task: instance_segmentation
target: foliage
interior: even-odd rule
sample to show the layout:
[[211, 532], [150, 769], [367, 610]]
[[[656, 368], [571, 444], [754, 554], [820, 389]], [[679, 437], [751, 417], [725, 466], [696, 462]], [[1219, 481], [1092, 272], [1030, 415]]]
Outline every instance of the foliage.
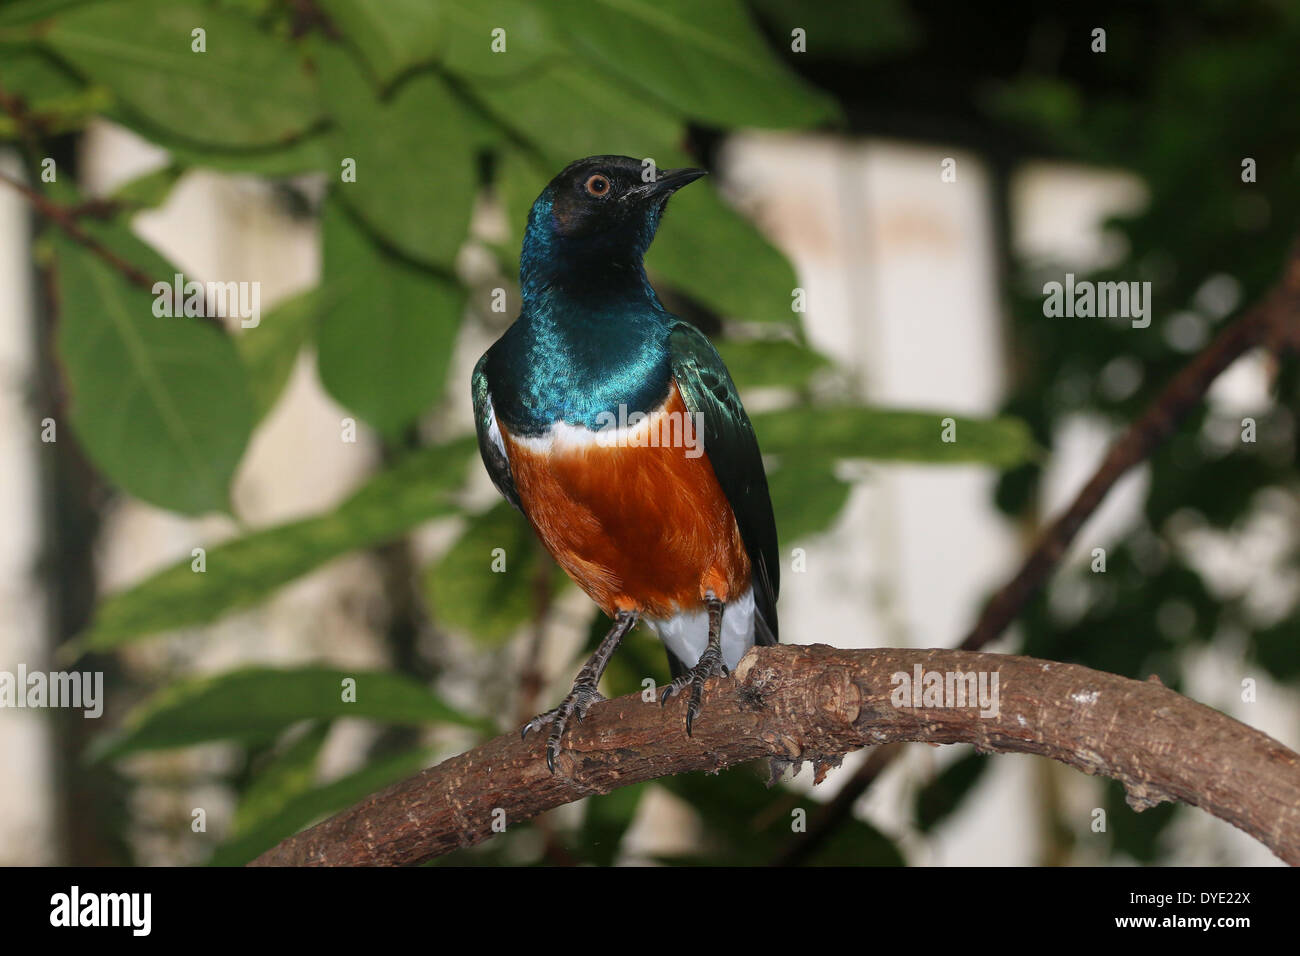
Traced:
[[[1135, 7], [1107, 20], [1111, 42], [1143, 42], [1142, 57], [1096, 57], [1101, 83], [1068, 72], [1031, 74], [1012, 84], [990, 84], [984, 93], [991, 114], [1091, 165], [1125, 168], [1140, 176], [1150, 194], [1143, 210], [1107, 223], [1122, 255], [1090, 275], [1073, 263], [1018, 262], [1012, 333], [1022, 355], [1005, 411], [1027, 421], [1039, 443], [1050, 445], [1064, 423], [1082, 416], [1120, 426], [1138, 413], [1202, 343], [1274, 283], [1300, 217], [1300, 181], [1295, 176], [1300, 117], [1274, 108], [1279, 79], [1290, 75], [1300, 41], [1300, 13], [1293, 7], [1245, 4], [1226, 22], [1212, 3], [1197, 4], [1178, 41], [1148, 45], [1139, 39], [1149, 28]], [[1293, 521], [1296, 452], [1300, 439], [1300, 379], [1293, 365], [1271, 372], [1270, 395], [1254, 409], [1229, 408], [1211, 400], [1150, 458], [1140, 519], [1116, 541], [1085, 543], [1106, 546], [1106, 573], [1094, 573], [1089, 562], [1069, 567], [1023, 618], [1023, 652], [1142, 678], [1155, 673], [1169, 686], [1182, 687], [1195, 650], [1228, 638], [1248, 654], [1245, 672], [1292, 681], [1300, 671], [1300, 602], [1266, 608], [1259, 599], [1266, 581], [1248, 582], [1226, 594], [1214, 587], [1201, 557], [1209, 539], [1238, 548], [1251, 527]], [[1044, 275], [1074, 270], [1080, 279], [1150, 279], [1156, 310], [1150, 329], [1044, 319], [1040, 291]], [[1141, 861], [1154, 860], [1161, 830], [1180, 812], [1168, 805], [1136, 815], [1123, 804], [1122, 788], [1111, 787], [1107, 797], [1115, 849]], [[997, 501], [1007, 513], [1037, 520], [1041, 464], [1031, 463], [1003, 474]], [[1300, 575], [1300, 553], [1293, 550], [1267, 576], [1275, 582]], [[1243, 415], [1257, 419], [1258, 441], [1240, 441]], [[1255, 182], [1243, 182], [1243, 159], [1250, 157], [1262, 172]]]
[[[95, 467], [120, 492], [184, 516], [231, 512], [230, 485], [249, 442], [275, 404], [300, 354], [313, 356], [323, 388], [383, 443], [388, 465], [351, 497], [327, 512], [275, 527], [253, 529], [207, 549], [203, 575], [186, 558], [103, 600], [89, 628], [65, 653], [108, 652], [152, 636], [206, 624], [270, 598], [284, 585], [342, 555], [396, 541], [433, 519], [458, 517], [462, 529], [448, 551], [419, 570], [439, 623], [473, 635], [488, 652], [532, 619], [542, 565], [520, 517], [501, 504], [485, 512], [466, 512], [459, 494], [474, 449], [467, 420], [439, 443], [410, 447], [418, 426], [448, 408], [453, 356], [466, 329], [500, 331], [492, 316], [479, 313], [458, 262], [477, 202], [493, 198], [505, 207], [511, 238], [493, 250], [505, 273], [514, 268], [527, 206], [555, 169], [580, 155], [611, 152], [650, 157], [663, 167], [696, 161], [701, 128], [805, 129], [843, 121], [836, 99], [798, 75], [791, 57], [763, 33], [788, 19], [780, 2], [757, 3], [757, 20], [740, 0], [608, 0], [536, 4], [515, 0], [320, 0], [302, 5], [240, 0], [16, 0], [0, 10], [0, 87], [27, 103], [47, 133], [78, 133], [94, 115], [113, 119], [169, 152], [169, 164], [121, 189], [118, 218], [87, 227], [121, 257], [163, 282], [179, 271], [130, 233], [127, 211], [161, 205], [184, 172], [202, 168], [266, 177], [292, 193], [302, 173], [328, 184], [319, 209], [324, 280], [266, 312], [260, 325], [228, 336], [196, 319], [156, 317], [148, 295], [79, 244], [60, 238], [50, 243], [59, 294], [59, 352], [75, 436]], [[847, 396], [815, 401], [812, 385], [834, 371], [834, 362], [807, 347], [791, 304], [796, 275], [787, 260], [705, 180], [676, 199], [647, 263], [658, 286], [725, 329], [720, 345], [741, 388], [779, 388], [784, 405], [754, 417], [761, 443], [773, 457], [771, 480], [783, 543], [826, 530], [852, 490], [836, 464], [847, 458], [1019, 466], [1022, 508], [1058, 405], [1035, 403], [1054, 381], [1099, 371], [1106, 345], [1095, 337], [1072, 348], [1018, 317], [1037, 360], [1001, 419], [956, 419], [957, 443], [940, 441], [942, 410], [864, 409]], [[410, 676], [307, 669], [232, 672], [164, 687], [95, 750], [100, 758], [224, 738], [276, 753], [244, 779], [235, 831], [213, 860], [239, 863], [310, 821], [418, 766], [423, 750], [388, 753], [350, 777], [318, 787], [316, 761], [332, 720], [347, 713], [390, 724], [485, 724], [450, 707]], [[698, 808], [718, 836], [720, 858], [757, 863], [771, 858], [788, 837], [783, 820], [750, 827], [770, 802], [746, 775], [669, 784]], [[1188, 199], [1165, 152], [1133, 161], [1175, 185], [1155, 206], [1164, 217], [1130, 223], [1135, 256], [1158, 253], [1169, 236], [1205, 246], [1175, 281], [1181, 295], [1223, 257], [1208, 245], [1235, 205], [1208, 205], [1194, 229], [1172, 216]], [[837, 56], [877, 55], [915, 41], [916, 26], [898, 3], [881, 3], [833, 40]], [[644, 792], [640, 787], [592, 808], [574, 851], [608, 863]], [[899, 862], [890, 840], [856, 822], [824, 853], [821, 862]], [[1262, 93], [1252, 82], [1247, 48], [1223, 70], [1242, 103]], [[1195, 78], [1186, 66], [1160, 95], [1189, 125], [1200, 108], [1179, 101]], [[1233, 249], [1246, 292], [1255, 292], [1268, 270]], [[1099, 115], [1096, 144], [1130, 142], [1134, 130], [1108, 127]], [[339, 705], [337, 687], [348, 676], [362, 685], [357, 705]], [[0, 117], [0, 139], [25, 142], [13, 117]], [[1174, 358], [1155, 350], [1149, 381], [1161, 379]], [[1054, 636], [1035, 634], [1033, 648], [1067, 653]], [[1026, 111], [1035, 100], [1011, 90], [1000, 102]], [[505, 574], [489, 571], [496, 546], [511, 556]], [[824, 10], [807, 21], [825, 36], [835, 21]], [[1293, 221], [1294, 206], [1281, 203], [1272, 222]], [[80, 198], [62, 183], [53, 197], [72, 205]], [[496, 29], [504, 29], [505, 53], [493, 52]], [[324, 20], [299, 19], [313, 5]]]

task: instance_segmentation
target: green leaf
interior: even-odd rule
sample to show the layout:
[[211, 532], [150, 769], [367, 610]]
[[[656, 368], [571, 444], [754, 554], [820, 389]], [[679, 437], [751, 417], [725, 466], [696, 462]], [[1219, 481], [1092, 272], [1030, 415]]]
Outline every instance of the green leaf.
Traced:
[[[252, 431], [252, 404], [246, 376], [231, 339], [206, 322], [189, 317], [163, 318], [153, 315], [153, 299], [84, 248], [61, 237], [56, 240], [60, 301], [57, 347], [70, 394], [72, 427], [95, 464], [118, 486], [147, 502], [189, 515], [228, 510], [228, 486]], [[133, 260], [147, 269], [153, 263]]]
[[478, 81], [471, 85], [472, 94], [496, 119], [538, 147], [551, 171], [537, 170], [541, 181], [527, 200], [529, 205], [550, 177], [573, 160], [587, 155], [614, 154], [653, 159], [663, 169], [683, 164], [686, 159], [677, 144], [685, 137], [680, 121], [637, 94], [580, 62], [557, 63], [516, 83]]
[[[207, 168], [233, 172], [246, 172], [268, 177], [286, 177], [308, 172], [330, 172], [337, 175], [338, 163], [326, 132], [313, 133], [272, 148], [248, 149], [222, 149], [204, 145], [196, 145], [160, 130], [146, 130], [148, 137], [154, 144], [167, 149], [175, 161], [184, 166]], [[130, 126], [129, 117], [121, 116], [123, 122]]]
[[553, 591], [568, 579], [542, 550], [525, 518], [503, 501], [470, 519], [465, 529], [449, 551], [425, 573], [425, 588], [440, 623], [465, 632], [486, 643], [500, 643], [533, 617], [536, 602], [535, 583], [543, 562], [552, 569], [551, 579]]
[[[466, 77], [505, 76], [529, 72], [542, 60], [564, 55], [568, 52], [541, 5], [527, 0], [494, 0], [490, 5], [478, 0], [441, 0], [443, 39], [440, 61], [444, 69]], [[493, 52], [494, 30], [504, 30], [505, 51]]]
[[1118, 780], [1109, 779], [1104, 782], [1106, 819], [1110, 829], [1113, 852], [1126, 854], [1142, 865], [1157, 862], [1168, 842], [1163, 837], [1181, 805], [1176, 802], [1166, 802], [1147, 809], [1139, 813], [1127, 804], [1125, 788]]
[[[398, 673], [307, 666], [296, 668], [253, 667], [175, 682], [129, 713], [120, 730], [96, 740], [90, 755], [92, 760], [114, 760], [138, 752], [177, 748], [218, 740], [260, 741], [270, 739], [297, 721], [360, 717], [400, 725], [450, 723], [491, 733], [492, 724], [454, 709], [418, 682]], [[344, 700], [350, 681], [355, 681], [355, 701]]]
[[834, 460], [818, 455], [798, 457], [791, 456], [767, 471], [769, 491], [778, 527], [778, 541], [788, 544], [811, 535], [826, 531], [833, 523], [848, 499], [853, 486], [834, 477]]
[[357, 47], [381, 84], [386, 85], [406, 69], [435, 60], [438, 43], [440, 11], [438, 5], [430, 0], [317, 0], [336, 28]]
[[793, 291], [799, 284], [790, 262], [749, 222], [728, 205], [709, 184], [695, 184], [674, 194], [657, 236], [646, 258], [646, 266], [653, 276], [661, 277], [723, 316], [741, 320], [794, 325], [798, 318], [791, 308]]
[[[908, 0], [820, 0], [815, 4], [793, 3], [789, 0], [747, 0], [747, 4], [756, 17], [765, 22], [769, 33], [788, 37], [795, 25], [805, 30], [808, 43], [806, 51], [799, 54], [800, 58], [854, 64], [860, 69], [885, 57], [898, 56], [915, 48], [922, 41], [923, 29]], [[797, 8], [797, 17], [790, 16]]]
[[510, 234], [507, 240], [495, 250], [504, 268], [513, 273], [518, 271], [523, 236], [531, 206], [548, 182], [546, 172], [540, 165], [519, 149], [509, 149], [497, 154], [492, 190], [504, 209]]
[[[42, 36], [51, 49], [82, 73], [112, 89], [123, 103], [145, 120], [183, 138], [227, 148], [261, 146], [287, 141], [314, 125], [321, 111], [310, 80], [290, 48], [262, 32], [251, 19], [210, 5], [182, 0], [108, 0], [71, 9], [58, 15]], [[206, 30], [206, 52], [193, 52], [191, 30]]]
[[453, 494], [464, 480], [466, 463], [477, 447], [474, 438], [468, 437], [407, 455], [395, 467], [375, 477], [338, 508], [326, 514], [258, 531], [207, 550], [205, 573], [193, 572], [188, 557], [126, 590], [102, 599], [89, 630], [62, 655], [110, 649], [157, 632], [208, 623], [228, 612], [260, 602], [284, 584], [347, 552], [393, 540], [418, 524], [454, 512]]
[[289, 378], [301, 348], [311, 340], [324, 297], [319, 287], [295, 295], [277, 305], [264, 316], [256, 327], [244, 330], [235, 340], [248, 374], [256, 410], [256, 418], [260, 421], [273, 407]]
[[[809, 807], [808, 795], [781, 786], [770, 790], [764, 787], [751, 768], [734, 768], [716, 775], [686, 774], [656, 781], [688, 803], [703, 819], [709, 858], [669, 858], [664, 861], [674, 864], [702, 863], [757, 866], [773, 864], [800, 835], [791, 831], [792, 810]], [[871, 865], [900, 866], [904, 861], [893, 842], [868, 823], [852, 817], [843, 822], [832, 838], [815, 853], [810, 862], [814, 865]]]
[[1300, 672], [1300, 608], [1270, 626], [1256, 629], [1250, 637], [1249, 644], [1253, 658], [1259, 663], [1278, 681], [1294, 681]]
[[916, 821], [918, 829], [923, 832], [928, 832], [958, 809], [963, 801], [977, 783], [989, 765], [989, 758], [985, 755], [973, 752], [952, 763], [919, 790], [916, 796]]
[[581, 52], [681, 115], [726, 128], [808, 126], [838, 117], [835, 101], [800, 80], [775, 57], [738, 0], [712, 0], [707, 4], [686, 0], [555, 0], [547, 6]]
[[317, 759], [331, 726], [327, 721], [312, 725], [303, 733], [290, 742], [257, 775], [245, 790], [235, 811], [231, 827], [234, 834], [244, 833], [257, 824], [278, 814], [290, 800], [311, 788], [315, 779]]
[[317, 336], [318, 363], [322, 384], [340, 403], [358, 413], [387, 437], [396, 437], [444, 394], [449, 366], [465, 300], [463, 289], [453, 282], [413, 266], [381, 249], [336, 203], [326, 205], [322, 226], [327, 298]]
[[208, 865], [215, 866], [241, 866], [315, 821], [353, 805], [372, 793], [418, 772], [426, 766], [431, 756], [429, 750], [421, 748], [386, 757], [333, 782], [301, 794], [291, 799], [277, 815], [230, 839], [218, 847]]
[[[120, 218], [104, 220], [88, 217], [78, 224], [103, 245], [117, 254], [150, 278], [173, 284], [175, 273], [182, 272], [151, 245], [138, 237], [133, 231], [129, 223]], [[59, 181], [48, 185], [51, 200], [68, 205], [76, 205], [89, 199], [66, 182]]]
[[[478, 182], [474, 156], [466, 144], [477, 136], [477, 122], [439, 75], [420, 73], [402, 82], [389, 98], [379, 100], [356, 63], [340, 48], [320, 45], [317, 56], [325, 102], [336, 123], [332, 139], [335, 155], [330, 175], [337, 183], [338, 193], [369, 227], [419, 263], [450, 269], [467, 232]], [[355, 160], [356, 182], [340, 182], [342, 160]]]
[[585, 861], [598, 866], [611, 866], [615, 862], [624, 836], [633, 822], [642, 798], [651, 784], [647, 782], [618, 789], [587, 802], [585, 815], [579, 838], [575, 843], [586, 851]]
[[37, 49], [23, 49], [0, 57], [0, 81], [8, 94], [22, 97], [27, 108], [34, 112], [47, 113], [57, 109], [59, 104], [83, 90], [83, 85], [59, 62]]
[[[6, 50], [0, 58], [0, 85], [8, 94], [20, 97], [29, 111], [38, 114], [42, 135], [48, 138], [71, 131], [79, 131], [89, 118], [107, 109], [112, 103], [112, 95], [106, 88], [86, 85], [74, 73], [52, 56], [37, 48], [23, 46], [11, 51]], [[0, 113], [0, 138], [18, 139], [20, 134], [14, 116]], [[0, 26], [0, 44], [4, 44], [4, 28]]]
[[[753, 415], [753, 420], [763, 453], [798, 457], [816, 454], [839, 458], [855, 458], [932, 463], [981, 463], [1006, 468], [1034, 458], [1040, 453], [1025, 423], [1013, 418], [976, 419], [946, 415], [941, 412], [902, 411], [850, 406], [800, 406]], [[951, 418], [955, 425], [955, 442], [942, 441], [943, 420]]]
[[0, 12], [0, 27], [11, 27], [32, 24], [74, 7], [87, 4], [90, 0], [18, 0], [7, 4]]
[[809, 865], [834, 867], [853, 866], [877, 866], [900, 867], [907, 865], [895, 842], [870, 823], [856, 817], [844, 822], [837, 831], [835, 836], [813, 854]]
[[180, 166], [170, 163], [155, 170], [132, 179], [115, 190], [110, 199], [127, 204], [137, 210], [155, 208], [163, 204], [184, 172]]
[[806, 384], [813, 374], [830, 365], [830, 360], [825, 356], [807, 347], [788, 340], [721, 340], [714, 343], [739, 389], [776, 386], [797, 387]]

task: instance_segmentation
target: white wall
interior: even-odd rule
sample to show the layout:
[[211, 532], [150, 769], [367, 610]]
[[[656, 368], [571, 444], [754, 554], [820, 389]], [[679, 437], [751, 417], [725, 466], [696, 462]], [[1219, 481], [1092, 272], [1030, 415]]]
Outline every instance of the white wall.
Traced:
[[[6, 184], [0, 183], [0, 530], [0, 671], [15, 672], [21, 663], [30, 671], [48, 668], [44, 637], [47, 624], [45, 599], [36, 570], [41, 548], [41, 493], [38, 466], [42, 412], [31, 399], [36, 373], [34, 310], [29, 233], [30, 211], [25, 200]], [[48, 711], [2, 709], [0, 716], [0, 865], [35, 865], [55, 862], [53, 781]], [[11, 176], [21, 176], [21, 165], [14, 154], [0, 149], [0, 170]]]

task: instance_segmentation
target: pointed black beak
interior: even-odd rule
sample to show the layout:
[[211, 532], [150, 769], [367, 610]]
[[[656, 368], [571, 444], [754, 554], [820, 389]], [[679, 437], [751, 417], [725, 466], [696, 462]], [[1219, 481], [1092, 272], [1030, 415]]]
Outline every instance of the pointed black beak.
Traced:
[[705, 170], [694, 168], [677, 168], [679, 169], [658, 170], [656, 179], [629, 190], [624, 195], [625, 199], [635, 202], [657, 199], [665, 199], [681, 188], [707, 174]]

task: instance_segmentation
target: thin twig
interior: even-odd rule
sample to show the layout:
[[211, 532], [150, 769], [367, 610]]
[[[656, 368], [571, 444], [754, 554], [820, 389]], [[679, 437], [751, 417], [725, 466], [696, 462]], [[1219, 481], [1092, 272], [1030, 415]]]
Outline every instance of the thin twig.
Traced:
[[0, 85], [0, 110], [12, 119], [19, 138], [28, 153], [28, 158], [32, 163], [40, 153], [40, 140], [43, 133], [43, 121], [29, 110], [25, 100], [17, 94], [9, 93]]
[[309, 33], [314, 29], [319, 29], [324, 35], [333, 40], [342, 40], [342, 35], [328, 15], [318, 7], [314, 0], [287, 0], [291, 13], [291, 35], [295, 38], [299, 38]]
[[[78, 217], [109, 218], [123, 206], [114, 200], [90, 200], [71, 207], [65, 207], [52, 202], [37, 191], [1, 171], [0, 182], [6, 183], [25, 197], [37, 212], [60, 227], [69, 237], [100, 258], [129, 282], [152, 295], [157, 282], [140, 269], [97, 240], [78, 224]], [[209, 304], [196, 317], [224, 334], [227, 330], [221, 318]], [[180, 311], [179, 302], [176, 307]]]
[[1285, 278], [1260, 303], [1229, 325], [1165, 386], [1137, 420], [1112, 444], [1101, 464], [1067, 509], [1043, 530], [1015, 576], [989, 600], [976, 624], [959, 645], [963, 649], [978, 650], [997, 638], [1059, 563], [1079, 530], [1110, 490], [1128, 470], [1145, 460], [1169, 437], [1194, 406], [1200, 402], [1217, 376], [1249, 349], [1266, 341], [1273, 329], [1287, 326], [1300, 316], [1300, 269], [1290, 268]]
[[97, 256], [134, 285], [152, 293], [155, 282], [143, 271], [124, 259], [92, 236], [78, 224], [75, 212], [51, 201], [39, 192], [7, 174], [0, 172], [0, 181], [5, 183], [23, 195], [38, 213], [58, 226], [72, 239]]
[[[36, 190], [17, 179], [0, 172], [0, 179], [25, 197], [42, 216], [55, 223], [74, 240], [93, 252], [134, 284], [152, 292], [154, 282], [142, 271], [106, 247], [78, 225], [78, 218], [87, 217], [104, 220], [110, 218], [122, 208], [122, 204], [113, 200], [91, 199], [71, 207], [65, 207], [52, 202]], [[43, 126], [41, 119], [31, 112], [21, 96], [8, 92], [0, 85], [0, 110], [12, 118], [28, 153], [28, 161], [35, 164], [42, 151], [40, 142]]]

